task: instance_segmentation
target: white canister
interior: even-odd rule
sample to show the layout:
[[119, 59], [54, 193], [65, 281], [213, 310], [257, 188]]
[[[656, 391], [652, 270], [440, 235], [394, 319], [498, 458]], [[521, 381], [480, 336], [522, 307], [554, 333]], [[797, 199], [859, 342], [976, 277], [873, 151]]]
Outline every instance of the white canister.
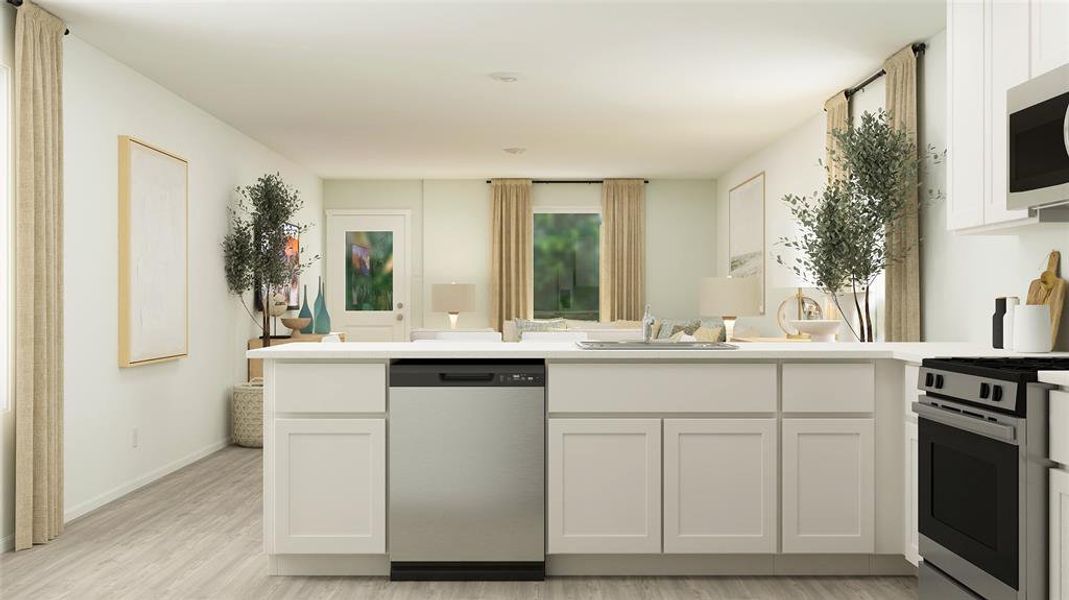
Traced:
[[1003, 348], [1007, 350], [1014, 350], [1014, 322], [1016, 309], [1020, 302], [1019, 297], [1014, 296], [1006, 297], [1006, 311], [1003, 320]]
[[1017, 352], [1043, 353], [1052, 351], [1052, 328], [1050, 307], [1046, 305], [1022, 305], [1015, 308], [1013, 350]]

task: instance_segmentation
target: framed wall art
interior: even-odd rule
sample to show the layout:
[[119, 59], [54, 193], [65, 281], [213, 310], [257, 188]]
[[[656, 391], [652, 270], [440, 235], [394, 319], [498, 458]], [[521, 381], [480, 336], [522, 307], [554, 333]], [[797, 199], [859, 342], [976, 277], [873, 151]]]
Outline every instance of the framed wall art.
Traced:
[[179, 156], [132, 137], [119, 136], [118, 258], [119, 290], [118, 362], [120, 367], [130, 367], [182, 358], [188, 354], [188, 162]]
[[729, 277], [757, 277], [759, 283], [760, 313], [765, 315], [765, 172], [761, 172], [729, 190], [728, 240], [729, 256]]

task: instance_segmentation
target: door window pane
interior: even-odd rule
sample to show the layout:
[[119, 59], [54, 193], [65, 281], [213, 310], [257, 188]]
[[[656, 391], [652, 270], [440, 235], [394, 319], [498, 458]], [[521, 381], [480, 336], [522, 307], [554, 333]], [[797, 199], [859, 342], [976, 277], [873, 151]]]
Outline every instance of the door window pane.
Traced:
[[345, 276], [346, 282], [345, 311], [391, 311], [393, 306], [393, 231], [349, 231], [345, 237]]
[[564, 317], [572, 319], [599, 320], [599, 269], [600, 215], [591, 213], [535, 213], [534, 218], [534, 310], [536, 318]]

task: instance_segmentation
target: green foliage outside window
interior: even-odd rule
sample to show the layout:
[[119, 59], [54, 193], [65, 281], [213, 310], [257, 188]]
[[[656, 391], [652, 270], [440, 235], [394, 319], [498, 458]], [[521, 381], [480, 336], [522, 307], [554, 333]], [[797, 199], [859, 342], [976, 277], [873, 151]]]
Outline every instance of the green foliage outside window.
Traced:
[[585, 213], [539, 213], [534, 215], [534, 310], [536, 318], [562, 317], [585, 320], [599, 320], [599, 251], [601, 218], [599, 214]]

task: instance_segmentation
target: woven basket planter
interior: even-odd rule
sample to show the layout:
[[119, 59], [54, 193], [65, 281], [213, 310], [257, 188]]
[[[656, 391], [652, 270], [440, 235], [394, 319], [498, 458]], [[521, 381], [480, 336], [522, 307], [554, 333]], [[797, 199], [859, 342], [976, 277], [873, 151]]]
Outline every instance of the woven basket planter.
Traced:
[[232, 436], [235, 444], [247, 447], [263, 447], [263, 380], [255, 377], [251, 382], [237, 385], [233, 388], [231, 411]]

